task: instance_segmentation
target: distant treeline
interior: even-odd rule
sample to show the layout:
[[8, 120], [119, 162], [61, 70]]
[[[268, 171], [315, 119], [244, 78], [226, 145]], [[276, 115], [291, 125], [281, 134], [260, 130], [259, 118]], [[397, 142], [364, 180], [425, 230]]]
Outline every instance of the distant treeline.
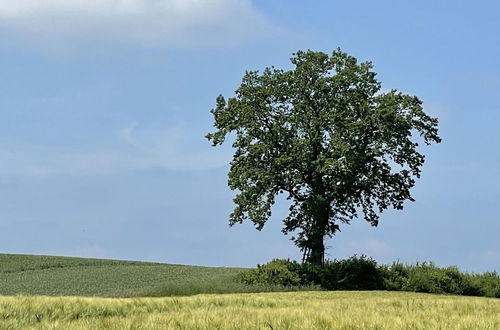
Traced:
[[430, 261], [411, 265], [396, 262], [391, 265], [380, 265], [374, 260], [365, 256], [354, 256], [348, 259], [340, 260], [326, 261], [323, 267], [316, 266], [283, 259], [275, 259], [263, 265], [258, 265], [257, 268], [246, 271], [239, 275], [240, 282], [250, 285], [279, 285], [287, 287], [302, 286], [318, 286], [326, 290], [380, 290], [403, 291], [493, 297], [500, 298], [500, 275], [495, 272], [488, 272], [480, 274], [462, 272], [456, 267], [438, 267]]

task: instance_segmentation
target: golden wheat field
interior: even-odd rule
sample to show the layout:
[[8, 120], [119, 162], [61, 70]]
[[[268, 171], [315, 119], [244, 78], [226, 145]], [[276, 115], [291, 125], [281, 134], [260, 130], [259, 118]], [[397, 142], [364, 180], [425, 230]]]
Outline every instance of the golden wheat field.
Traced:
[[107, 298], [57, 297], [0, 297], [0, 329], [7, 329], [500, 329], [500, 299], [465, 297], [397, 292], [344, 292], [305, 292], [205, 295], [186, 297], [118, 299]]

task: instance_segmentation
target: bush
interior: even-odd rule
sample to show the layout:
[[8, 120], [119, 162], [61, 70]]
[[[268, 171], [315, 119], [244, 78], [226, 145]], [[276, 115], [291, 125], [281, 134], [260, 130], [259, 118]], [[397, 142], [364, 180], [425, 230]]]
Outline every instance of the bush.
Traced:
[[469, 290], [480, 294], [472, 294], [475, 295], [490, 297], [500, 298], [500, 277], [498, 273], [494, 272], [487, 272], [483, 274], [477, 274], [471, 275], [470, 282], [470, 286]]
[[381, 266], [381, 271], [383, 278], [383, 282], [384, 289], [392, 291], [399, 291], [407, 285], [409, 274], [408, 267], [398, 262], [394, 262], [391, 266]]
[[322, 269], [321, 284], [322, 287], [328, 290], [371, 290], [384, 289], [384, 285], [383, 281], [382, 272], [375, 261], [371, 258], [364, 256], [359, 257], [353, 256], [348, 259], [342, 260], [327, 261]]
[[290, 262], [288, 265], [288, 269], [294, 273], [298, 276], [300, 280], [300, 284], [305, 286], [310, 285], [317, 285], [321, 286], [323, 279], [322, 280], [323, 274], [323, 270], [321, 267], [306, 263], [302, 264], [297, 262]]
[[405, 291], [409, 291], [431, 293], [437, 293], [464, 294], [469, 286], [469, 280], [467, 274], [462, 273], [455, 267], [440, 268], [431, 263], [423, 262], [425, 263], [418, 263], [414, 266], [406, 266], [399, 263], [395, 263], [391, 266], [386, 268], [384, 276], [384, 285], [387, 290]]
[[409, 267], [408, 278], [405, 284], [402, 288], [403, 291], [410, 291], [428, 293], [446, 293], [442, 285], [449, 282], [441, 270], [437, 268], [431, 263], [425, 263], [424, 263]]
[[327, 261], [322, 267], [281, 259], [275, 259], [264, 265], [258, 265], [256, 269], [249, 270], [239, 275], [242, 283], [254, 285], [276, 285], [288, 287], [293, 286], [318, 286], [327, 290], [377, 290], [408, 291], [429, 293], [495, 297], [500, 298], [500, 277], [495, 271], [482, 274], [473, 274], [463, 273], [456, 267], [439, 268], [431, 262], [418, 263], [414, 265], [406, 265], [396, 262], [389, 266], [377, 264], [373, 259], [362, 255], [361, 257], [354, 256], [344, 260]]
[[293, 286], [299, 285], [301, 281], [298, 275], [290, 270], [292, 262], [288, 260], [280, 259], [273, 259], [273, 260], [263, 265], [258, 265], [256, 269], [252, 269], [242, 273], [240, 277], [241, 282], [251, 285], [270, 285]]
[[394, 263], [390, 266], [385, 266], [383, 273], [385, 290], [422, 292], [429, 293], [440, 293], [475, 296], [500, 297], [500, 276], [495, 272], [489, 272], [482, 274], [470, 274], [461, 272], [457, 267], [449, 267], [441, 268], [436, 266], [430, 262], [426, 262], [413, 265], [403, 265], [399, 263]]

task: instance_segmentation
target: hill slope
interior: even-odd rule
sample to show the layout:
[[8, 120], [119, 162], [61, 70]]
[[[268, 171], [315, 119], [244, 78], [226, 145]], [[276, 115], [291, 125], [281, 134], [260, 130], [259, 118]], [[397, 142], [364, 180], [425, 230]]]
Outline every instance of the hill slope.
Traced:
[[234, 277], [243, 269], [237, 268], [207, 267], [176, 265], [156, 263], [128, 261], [47, 256], [0, 254], [0, 295], [59, 295], [102, 296], [171, 295], [218, 292], [233, 291], [242, 285], [235, 282]]

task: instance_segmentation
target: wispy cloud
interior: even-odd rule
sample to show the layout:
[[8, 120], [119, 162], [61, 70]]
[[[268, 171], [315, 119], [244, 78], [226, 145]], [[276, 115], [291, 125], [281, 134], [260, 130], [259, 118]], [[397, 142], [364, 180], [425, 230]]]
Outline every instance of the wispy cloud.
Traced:
[[201, 133], [190, 130], [188, 126], [182, 123], [166, 128], [150, 127], [142, 127], [136, 123], [132, 123], [131, 125], [119, 131], [117, 135], [123, 141], [129, 144], [134, 153], [141, 155], [145, 166], [156, 166], [179, 170], [190, 170], [212, 168], [227, 165], [230, 159], [230, 151], [226, 149], [219, 150], [213, 149]]
[[230, 157], [228, 150], [213, 149], [201, 134], [187, 130], [185, 126], [181, 124], [172, 127], [148, 128], [133, 123], [117, 132], [114, 140], [91, 146], [77, 146], [69, 147], [13, 143], [4, 142], [0, 144], [0, 177], [43, 177], [59, 175], [102, 175], [155, 168], [178, 171], [195, 170], [202, 170], [220, 167], [228, 164]]
[[70, 0], [0, 0], [0, 37], [4, 38], [3, 44], [16, 42], [25, 45], [61, 47], [68, 47], [96, 41], [139, 44], [140, 45], [169, 45], [195, 47], [232, 42], [243, 42], [249, 39], [266, 36], [276, 31], [275, 27], [253, 6], [250, 0]]

